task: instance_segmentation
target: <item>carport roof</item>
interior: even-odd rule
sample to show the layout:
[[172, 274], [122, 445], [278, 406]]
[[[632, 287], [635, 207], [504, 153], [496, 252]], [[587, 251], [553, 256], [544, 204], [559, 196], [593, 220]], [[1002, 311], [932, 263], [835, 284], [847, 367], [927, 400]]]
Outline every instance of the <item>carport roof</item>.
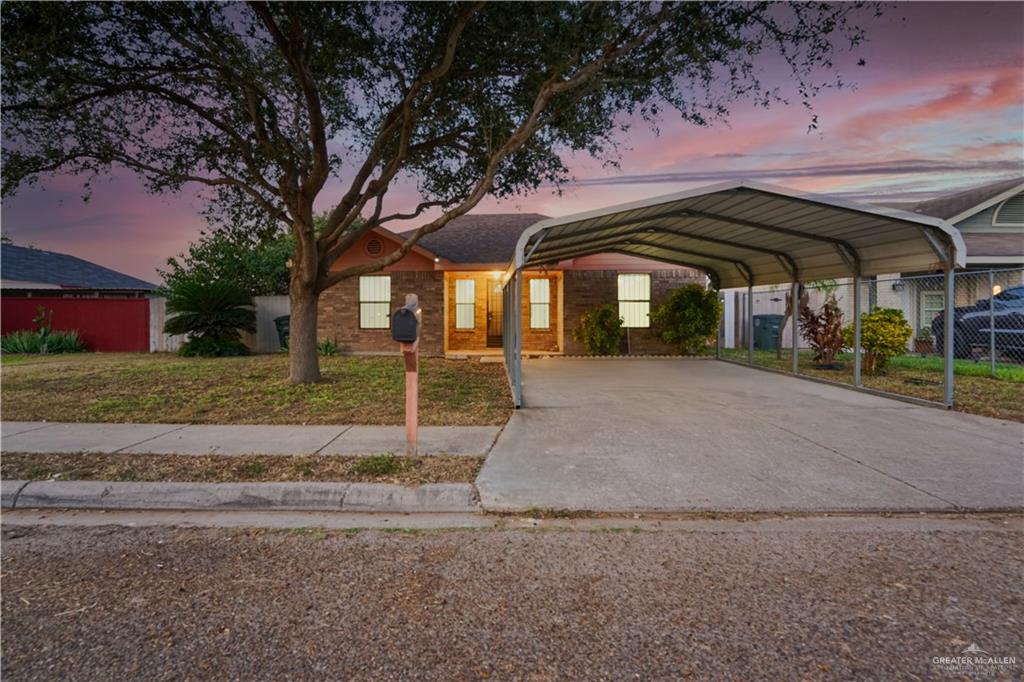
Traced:
[[749, 181], [736, 181], [541, 221], [524, 231], [516, 246], [514, 268], [539, 266], [596, 253], [616, 252], [700, 269], [707, 272], [716, 288], [727, 288], [847, 277], [858, 271], [862, 276], [905, 271], [924, 271], [964, 265], [964, 242], [958, 230], [942, 219]]

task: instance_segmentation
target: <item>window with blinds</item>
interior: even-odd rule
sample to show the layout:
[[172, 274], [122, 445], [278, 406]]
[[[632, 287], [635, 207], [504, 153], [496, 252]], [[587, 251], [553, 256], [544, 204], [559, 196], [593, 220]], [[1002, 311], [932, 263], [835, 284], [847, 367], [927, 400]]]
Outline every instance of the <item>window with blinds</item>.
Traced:
[[475, 326], [475, 281], [470, 279], [455, 280], [455, 305], [456, 329], [473, 329]]
[[629, 328], [647, 328], [651, 325], [649, 321], [650, 303], [650, 274], [618, 274], [618, 297], [619, 313], [623, 321], [623, 326]]
[[530, 306], [530, 329], [550, 329], [550, 280], [545, 278], [535, 278], [529, 280], [530, 286], [529, 294]]
[[391, 279], [389, 275], [373, 275], [359, 277], [359, 306], [360, 328], [367, 329], [388, 329], [390, 325]]

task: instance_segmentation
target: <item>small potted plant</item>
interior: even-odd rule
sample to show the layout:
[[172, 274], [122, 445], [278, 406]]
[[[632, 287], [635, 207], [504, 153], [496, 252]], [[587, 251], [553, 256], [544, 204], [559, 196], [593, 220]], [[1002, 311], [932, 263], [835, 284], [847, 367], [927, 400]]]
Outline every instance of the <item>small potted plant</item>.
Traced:
[[914, 352], [924, 355], [933, 353], [934, 351], [933, 339], [931, 331], [929, 327], [923, 327], [919, 329], [914, 341]]

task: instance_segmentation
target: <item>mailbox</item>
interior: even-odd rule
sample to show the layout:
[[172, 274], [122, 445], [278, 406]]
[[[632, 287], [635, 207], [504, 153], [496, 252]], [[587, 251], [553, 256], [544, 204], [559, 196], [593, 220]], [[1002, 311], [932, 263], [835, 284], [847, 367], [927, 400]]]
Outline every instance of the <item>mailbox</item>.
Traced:
[[414, 343], [418, 339], [419, 321], [417, 313], [418, 309], [418, 305], [414, 302], [398, 309], [393, 313], [391, 329], [393, 340], [400, 343]]

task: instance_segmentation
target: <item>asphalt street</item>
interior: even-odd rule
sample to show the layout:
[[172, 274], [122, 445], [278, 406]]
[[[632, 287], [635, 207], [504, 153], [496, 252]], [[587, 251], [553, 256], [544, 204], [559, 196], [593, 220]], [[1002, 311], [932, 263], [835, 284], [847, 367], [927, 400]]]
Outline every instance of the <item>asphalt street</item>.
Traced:
[[954, 656], [973, 643], [991, 655], [1023, 657], [1021, 520], [989, 517], [920, 521], [867, 517], [863, 519], [797, 519], [767, 522], [707, 522], [685, 527], [608, 529], [602, 521], [574, 527], [504, 528], [422, 531], [5, 525], [3, 536], [2, 648], [4, 680], [150, 680], [173, 679], [299, 680], [516, 679], [540, 680], [705, 679], [949, 679], [933, 662], [936, 656]]

